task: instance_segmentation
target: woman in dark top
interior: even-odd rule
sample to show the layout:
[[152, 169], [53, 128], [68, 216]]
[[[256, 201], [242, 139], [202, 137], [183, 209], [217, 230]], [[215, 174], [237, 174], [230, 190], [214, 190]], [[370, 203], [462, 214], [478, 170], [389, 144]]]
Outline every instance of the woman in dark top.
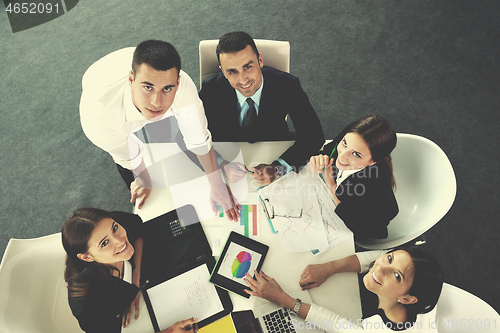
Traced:
[[[82, 208], [73, 212], [62, 228], [62, 242], [67, 255], [66, 259], [65, 280], [68, 285], [68, 295], [70, 307], [74, 315], [78, 319], [81, 329], [88, 333], [121, 332], [121, 327], [129, 324], [133, 308], [135, 308], [135, 319], [139, 314], [139, 287], [142, 252], [142, 221], [138, 215], [122, 212], [109, 212], [95, 208]], [[185, 332], [191, 329], [196, 320], [191, 319], [179, 322], [163, 332]]]
[[350, 124], [330, 143], [326, 145], [319, 155], [311, 157], [309, 164], [310, 171], [320, 174], [331, 190], [334, 195], [335, 211], [353, 233], [356, 240], [361, 240], [369, 237], [382, 239], [388, 237], [387, 225], [397, 214], [399, 210], [394, 194], [395, 182], [392, 169], [392, 162], [390, 154], [396, 145], [396, 134], [391, 124], [381, 116], [371, 115], [362, 118]]

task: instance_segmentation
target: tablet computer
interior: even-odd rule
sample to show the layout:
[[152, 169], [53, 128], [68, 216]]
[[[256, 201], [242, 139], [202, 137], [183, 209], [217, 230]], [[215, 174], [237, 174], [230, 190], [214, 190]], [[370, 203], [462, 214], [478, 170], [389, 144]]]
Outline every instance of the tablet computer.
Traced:
[[210, 281], [216, 285], [229, 291], [237, 294], [245, 298], [251, 297], [244, 290], [249, 288], [244, 280], [245, 274], [248, 273], [254, 277], [254, 270], [260, 271], [269, 248], [268, 246], [237, 233], [233, 231], [229, 236], [218, 261], [210, 277]]

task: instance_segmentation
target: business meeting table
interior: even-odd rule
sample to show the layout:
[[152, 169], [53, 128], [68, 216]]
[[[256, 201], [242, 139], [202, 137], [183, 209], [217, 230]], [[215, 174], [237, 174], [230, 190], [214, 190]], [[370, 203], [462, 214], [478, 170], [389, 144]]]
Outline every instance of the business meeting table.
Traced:
[[[226, 222], [228, 225], [236, 223], [226, 218], [215, 217], [209, 202], [210, 187], [204, 172], [190, 160], [175, 143], [149, 143], [145, 159], [153, 184], [153, 190], [142, 208], [134, 210], [145, 222], [187, 204], [192, 204], [195, 208], [208, 240], [211, 245]], [[301, 274], [308, 264], [321, 263], [342, 258], [354, 254], [355, 248], [353, 238], [351, 237], [322, 253], [314, 255], [310, 252], [285, 253], [282, 249], [278, 233], [273, 233], [264, 213], [259, 213], [260, 233], [260, 242], [270, 247], [262, 268], [264, 272], [275, 279], [286, 292], [290, 293], [300, 289], [299, 282]], [[357, 277], [357, 273], [342, 273], [329, 278], [319, 287], [308, 290], [313, 302], [353, 320], [361, 318], [361, 309]], [[292, 140], [275, 142], [241, 143], [214, 143], [215, 150], [228, 161], [244, 163], [248, 168], [262, 163], [269, 164], [276, 159], [293, 144]], [[230, 185], [233, 193], [240, 203], [244, 203], [250, 199], [255, 200], [258, 183], [247, 173], [246, 178]], [[122, 331], [127, 332], [154, 332], [144, 299], [141, 294], [140, 307], [140, 316], [138, 320], [132, 319], [129, 326]], [[230, 297], [233, 304], [233, 311], [254, 309], [268, 301], [253, 297], [247, 299], [230, 292]], [[261, 209], [260, 201], [257, 206]]]

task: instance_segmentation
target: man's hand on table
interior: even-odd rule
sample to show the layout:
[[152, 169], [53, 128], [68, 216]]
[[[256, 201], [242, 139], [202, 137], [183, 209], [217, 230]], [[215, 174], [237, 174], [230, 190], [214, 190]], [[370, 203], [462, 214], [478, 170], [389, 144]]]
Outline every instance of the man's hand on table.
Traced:
[[249, 168], [254, 172], [252, 175], [255, 180], [261, 185], [268, 185], [273, 182], [276, 178], [277, 177], [276, 166], [271, 164], [260, 164], [255, 167]]
[[211, 185], [210, 202], [214, 214], [217, 214], [216, 204], [218, 204], [222, 207], [225, 212], [227, 217], [231, 220], [237, 222], [240, 215], [241, 206], [233, 195], [230, 189], [226, 184], [222, 182], [218, 182], [217, 184]]
[[226, 177], [229, 182], [229, 183], [233, 183], [237, 182], [245, 177], [247, 171], [248, 171], [245, 165], [237, 162], [233, 162], [223, 161], [220, 166], [223, 170]]
[[139, 200], [138, 205], [138, 209], [141, 209], [144, 203], [149, 196], [151, 192], [151, 188], [146, 188], [143, 184], [139, 177], [131, 183], [130, 189], [131, 197], [130, 203], [135, 203], [138, 198]]

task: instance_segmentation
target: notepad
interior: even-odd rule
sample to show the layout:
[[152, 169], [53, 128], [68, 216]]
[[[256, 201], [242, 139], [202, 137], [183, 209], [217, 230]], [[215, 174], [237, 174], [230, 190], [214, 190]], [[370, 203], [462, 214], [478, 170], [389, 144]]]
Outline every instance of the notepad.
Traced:
[[231, 317], [229, 314], [228, 316], [227, 316], [204, 327], [198, 330], [201, 333], [237, 333]]
[[154, 311], [159, 328], [163, 330], [182, 320], [193, 317], [197, 318], [201, 321], [215, 314], [220, 312], [224, 309], [215, 287], [212, 283], [209, 282], [210, 274], [208, 266], [203, 264], [182, 274], [150, 288], [146, 291]]

